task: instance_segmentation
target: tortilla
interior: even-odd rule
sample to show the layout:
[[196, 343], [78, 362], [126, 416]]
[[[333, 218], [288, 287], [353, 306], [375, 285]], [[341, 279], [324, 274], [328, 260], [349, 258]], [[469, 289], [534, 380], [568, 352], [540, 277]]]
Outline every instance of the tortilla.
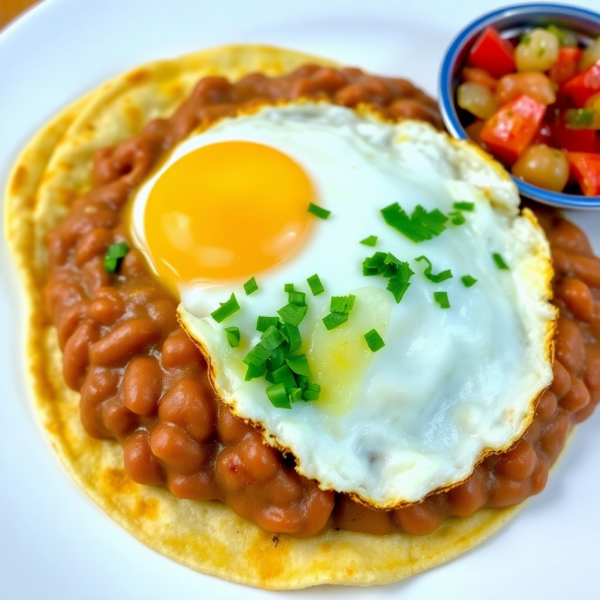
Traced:
[[191, 568], [232, 581], [272, 589], [293, 589], [322, 584], [370, 585], [391, 583], [444, 563], [486, 539], [509, 520], [522, 505], [500, 510], [487, 508], [466, 519], [447, 519], [434, 533], [421, 537], [399, 534], [381, 536], [333, 530], [307, 540], [269, 533], [235, 515], [228, 507], [218, 502], [202, 502], [176, 499], [167, 489], [136, 485], [124, 474], [122, 445], [112, 440], [95, 440], [85, 433], [79, 418], [79, 394], [67, 388], [62, 375], [62, 357], [55, 328], [47, 320], [42, 294], [46, 264], [44, 235], [64, 217], [72, 200], [89, 189], [93, 154], [98, 148], [118, 143], [138, 132], [149, 119], [169, 116], [202, 76], [219, 74], [234, 79], [257, 70], [274, 77], [307, 62], [333, 66], [333, 62], [292, 51], [258, 46], [230, 46], [204, 51], [168, 61], [149, 64], [118, 77], [76, 102], [40, 131], [21, 154], [9, 181], [6, 199], [6, 234], [25, 288], [27, 304], [27, 352], [30, 381], [38, 413], [53, 447], [76, 482], [107, 514], [147, 546]]

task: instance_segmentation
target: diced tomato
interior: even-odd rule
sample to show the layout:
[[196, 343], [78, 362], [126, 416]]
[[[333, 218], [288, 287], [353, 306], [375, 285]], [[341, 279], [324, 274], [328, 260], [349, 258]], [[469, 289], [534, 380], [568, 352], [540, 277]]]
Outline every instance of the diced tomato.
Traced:
[[534, 144], [542, 144], [551, 145], [551, 128], [548, 123], [544, 123], [536, 135], [533, 141]]
[[588, 153], [568, 152], [567, 157], [571, 172], [578, 182], [582, 191], [585, 196], [591, 196], [600, 195], [600, 154], [594, 153]]
[[572, 78], [577, 74], [579, 61], [581, 56], [582, 50], [576, 47], [561, 47], [559, 50], [557, 61], [550, 69], [548, 73], [550, 79], [560, 85]]
[[497, 79], [491, 76], [488, 72], [483, 69], [472, 67], [464, 67], [461, 73], [463, 81], [468, 82], [477, 83], [486, 87], [493, 91], [495, 90], [498, 83]]
[[539, 130], [546, 111], [545, 105], [526, 95], [521, 95], [503, 106], [486, 121], [481, 132], [481, 139], [493, 154], [509, 165], [515, 162], [534, 139]]
[[581, 108], [585, 107], [586, 100], [600, 91], [600, 61], [598, 61], [566, 82], [563, 87], [565, 94], [574, 102], [577, 107]]
[[471, 66], [486, 70], [493, 78], [499, 78], [516, 70], [514, 58], [514, 49], [511, 43], [501, 37], [497, 30], [492, 27], [488, 27], [480, 36], [470, 51], [468, 58], [468, 62]]
[[575, 129], [568, 127], [563, 114], [558, 121], [550, 125], [551, 133], [551, 145], [559, 149], [567, 151], [588, 153], [600, 150], [599, 146], [598, 137], [593, 129]]

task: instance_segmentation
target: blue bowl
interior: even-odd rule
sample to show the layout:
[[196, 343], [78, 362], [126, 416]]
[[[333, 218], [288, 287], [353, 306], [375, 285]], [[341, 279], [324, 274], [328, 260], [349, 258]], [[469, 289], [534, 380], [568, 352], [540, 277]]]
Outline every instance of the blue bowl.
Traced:
[[[588, 43], [600, 35], [600, 14], [578, 7], [545, 3], [534, 3], [509, 6], [487, 13], [465, 27], [455, 38], [447, 50], [442, 63], [439, 80], [439, 98], [441, 113], [446, 126], [452, 135], [461, 139], [469, 139], [459, 118], [455, 102], [455, 92], [460, 80], [460, 71], [464, 64], [471, 48], [483, 30], [490, 26], [495, 27], [504, 37], [514, 38], [534, 27], [552, 24], [564, 27], [574, 32], [583, 43]], [[574, 209], [600, 209], [600, 196], [587, 196], [555, 192], [543, 189], [511, 176], [522, 195], [539, 202], [556, 207]]]

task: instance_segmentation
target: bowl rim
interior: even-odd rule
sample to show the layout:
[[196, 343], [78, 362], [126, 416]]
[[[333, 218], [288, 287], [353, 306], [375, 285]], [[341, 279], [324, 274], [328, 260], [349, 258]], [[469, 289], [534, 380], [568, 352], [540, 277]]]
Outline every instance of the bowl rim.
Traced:
[[[469, 23], [456, 34], [446, 51], [441, 65], [438, 82], [439, 105], [442, 118], [446, 126], [453, 137], [465, 140], [469, 139], [459, 119], [455, 108], [453, 84], [453, 69], [457, 56], [471, 36], [496, 22], [499, 18], [509, 16], [525, 16], [532, 14], [546, 13], [550, 16], [564, 16], [584, 18], [600, 25], [600, 14], [585, 8], [571, 5], [548, 3], [529, 3], [527, 4], [515, 4], [502, 7], [484, 14]], [[507, 170], [508, 174], [518, 187], [520, 193], [533, 200], [549, 205], [561, 208], [584, 209], [600, 209], [600, 195], [588, 196], [569, 194], [547, 190], [533, 185], [516, 178]]]

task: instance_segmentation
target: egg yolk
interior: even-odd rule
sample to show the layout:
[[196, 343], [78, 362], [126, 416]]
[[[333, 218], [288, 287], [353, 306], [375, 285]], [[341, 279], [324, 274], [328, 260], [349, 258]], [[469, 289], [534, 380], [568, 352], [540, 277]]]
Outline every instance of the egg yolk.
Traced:
[[144, 229], [150, 258], [159, 276], [176, 288], [180, 283], [220, 281], [254, 276], [285, 261], [296, 254], [305, 241], [310, 229], [308, 207], [317, 198], [313, 184], [301, 167], [288, 156], [271, 147], [249, 141], [226, 141], [197, 148], [176, 161], [158, 178], [149, 194], [145, 208]]

